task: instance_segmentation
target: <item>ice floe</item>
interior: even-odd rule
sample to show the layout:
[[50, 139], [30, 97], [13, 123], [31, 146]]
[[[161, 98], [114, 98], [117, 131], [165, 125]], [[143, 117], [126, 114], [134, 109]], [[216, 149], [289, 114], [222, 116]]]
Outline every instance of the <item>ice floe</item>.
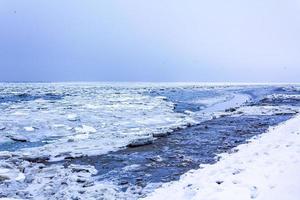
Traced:
[[285, 106], [244, 106], [237, 109], [232, 113], [235, 115], [242, 115], [240, 114], [247, 115], [266, 115], [291, 114], [295, 114], [299, 112], [300, 111], [299, 107]]
[[[19, 165], [14, 165], [14, 161], [6, 160], [6, 163], [0, 163], [0, 180], [1, 184], [7, 184], [7, 187], [0, 187], [0, 193], [2, 197], [5, 196], [14, 199], [54, 199], [58, 200], [63, 199], [118, 199], [124, 199], [124, 192], [118, 191], [118, 188], [108, 182], [96, 182], [93, 177], [97, 172], [93, 166], [71, 165], [66, 168], [61, 165], [52, 165], [48, 167], [41, 163], [33, 165], [26, 161], [20, 161], [16, 163]], [[126, 197], [130, 197], [128, 194]]]
[[85, 125], [83, 125], [79, 127], [75, 127], [74, 130], [76, 133], [82, 134], [86, 133], [87, 134], [91, 133], [95, 133], [98, 131], [93, 127]]
[[26, 142], [30, 140], [25, 136], [21, 135], [11, 134], [13, 135], [8, 135], [7, 137], [14, 141], [22, 142]]

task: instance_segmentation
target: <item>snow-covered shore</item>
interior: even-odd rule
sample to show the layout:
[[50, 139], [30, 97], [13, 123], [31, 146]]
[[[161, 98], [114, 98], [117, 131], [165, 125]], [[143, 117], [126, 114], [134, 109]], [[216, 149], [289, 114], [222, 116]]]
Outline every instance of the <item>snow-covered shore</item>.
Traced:
[[300, 115], [297, 116], [275, 127], [271, 127], [269, 131], [257, 137], [252, 139], [249, 143], [241, 145], [235, 149], [236, 153], [220, 155], [220, 161], [212, 165], [201, 165], [200, 169], [190, 171], [182, 176], [179, 181], [164, 184], [163, 186], [155, 191], [146, 198], [148, 200], [152, 199], [156, 200], [161, 199], [181, 199], [214, 200], [246, 200], [250, 199], [269, 200], [298, 200], [300, 196], [300, 119]]

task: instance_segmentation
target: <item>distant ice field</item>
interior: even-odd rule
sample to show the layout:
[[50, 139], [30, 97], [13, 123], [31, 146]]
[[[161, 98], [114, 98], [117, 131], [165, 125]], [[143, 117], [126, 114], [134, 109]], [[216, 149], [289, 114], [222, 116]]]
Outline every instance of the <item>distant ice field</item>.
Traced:
[[189, 84], [114, 84], [103, 83], [61, 84], [56, 83], [50, 84], [5, 84], [0, 84], [0, 131], [1, 135], [0, 150], [19, 151], [28, 154], [45, 154], [50, 155], [52, 160], [59, 160], [67, 156], [98, 155], [124, 147], [139, 138], [154, 139], [153, 134], [157, 133], [161, 134], [196, 123], [207, 116], [197, 116], [197, 112], [234, 98], [235, 90], [240, 91], [240, 87], [208, 86]]

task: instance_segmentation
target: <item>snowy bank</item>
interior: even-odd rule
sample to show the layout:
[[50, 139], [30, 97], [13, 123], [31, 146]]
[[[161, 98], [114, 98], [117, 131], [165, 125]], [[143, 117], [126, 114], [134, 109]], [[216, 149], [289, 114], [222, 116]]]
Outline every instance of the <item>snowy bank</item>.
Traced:
[[267, 200], [298, 200], [300, 196], [300, 136], [300, 114], [296, 117], [281, 124], [276, 127], [270, 128], [268, 132], [252, 139], [249, 143], [241, 145], [235, 149], [236, 153], [220, 155], [220, 161], [212, 165], [201, 165], [199, 170], [193, 170], [183, 175], [179, 181], [164, 184], [163, 186], [152, 193], [145, 199], [172, 199], [223, 200], [246, 200], [250, 199]]

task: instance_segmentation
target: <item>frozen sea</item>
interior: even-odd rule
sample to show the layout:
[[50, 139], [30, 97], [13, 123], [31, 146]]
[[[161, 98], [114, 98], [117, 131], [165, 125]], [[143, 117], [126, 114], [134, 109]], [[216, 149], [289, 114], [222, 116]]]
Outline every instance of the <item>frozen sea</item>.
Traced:
[[[177, 128], [183, 128], [191, 124], [197, 123], [197, 112], [209, 108], [216, 104], [221, 104], [235, 97], [235, 91], [221, 87], [201, 87], [185, 84], [148, 84], [75, 84], [2, 84], [0, 88], [0, 117], [1, 127], [5, 133], [1, 135], [0, 150], [21, 150], [39, 154], [43, 153], [50, 154], [53, 160], [62, 159], [67, 155], [96, 155], [105, 153], [127, 145], [138, 138], [153, 138], [153, 134], [157, 133], [161, 134], [169, 132]], [[18, 143], [17, 138], [26, 140], [26, 143]], [[243, 103], [246, 97], [239, 99]]]
[[[204, 159], [215, 160], [214, 156], [222, 150], [228, 150], [254, 135], [262, 133], [269, 125], [273, 125], [288, 119], [297, 112], [300, 102], [298, 86], [288, 85], [216, 84], [185, 83], [0, 83], [0, 197], [6, 197], [19, 199], [133, 199], [144, 196], [150, 191], [159, 186], [159, 183], [171, 181], [192, 168], [196, 168]], [[254, 131], [253, 127], [247, 127], [251, 134], [246, 137], [240, 136], [224, 135], [214, 139], [217, 141], [221, 138], [228, 137], [228, 144], [221, 142], [217, 145], [213, 144], [211, 135], [202, 135], [201, 140], [209, 140], [207, 148], [212, 150], [206, 155], [202, 154], [192, 155], [196, 152], [184, 150], [191, 144], [185, 141], [194, 141], [198, 136], [192, 133], [199, 132], [199, 127], [203, 127], [211, 134], [221, 130], [229, 132], [238, 131], [237, 129], [231, 129], [234, 125], [223, 127], [218, 127], [231, 121], [237, 126], [244, 122], [236, 120], [242, 116], [255, 126], [260, 123], [264, 123], [259, 131]], [[176, 146], [176, 151], [182, 150], [185, 154], [183, 159], [189, 159], [194, 160], [182, 167], [177, 167], [180, 160], [172, 167], [173, 173], [166, 172], [172, 161], [172, 155], [165, 160], [163, 155], [153, 155], [153, 149], [163, 149], [167, 147], [165, 154]], [[135, 170], [146, 174], [151, 178], [140, 181], [140, 177], [136, 176]], [[150, 164], [143, 159], [150, 155]], [[202, 146], [198, 142], [195, 146]], [[161, 163], [154, 167], [154, 163]], [[178, 141], [170, 146], [173, 141]]]

